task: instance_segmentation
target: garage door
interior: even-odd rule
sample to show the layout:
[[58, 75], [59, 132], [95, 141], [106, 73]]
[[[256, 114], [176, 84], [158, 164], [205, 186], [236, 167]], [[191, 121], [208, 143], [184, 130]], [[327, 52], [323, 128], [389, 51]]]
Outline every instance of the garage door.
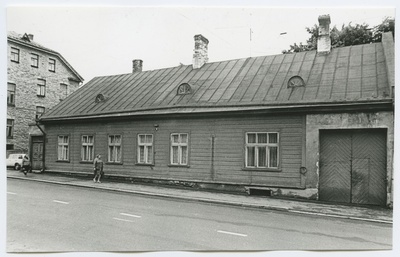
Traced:
[[319, 199], [325, 201], [362, 204], [379, 205], [386, 206], [386, 130], [382, 129], [373, 129], [369, 130], [321, 130], [320, 137], [320, 164], [319, 187]]

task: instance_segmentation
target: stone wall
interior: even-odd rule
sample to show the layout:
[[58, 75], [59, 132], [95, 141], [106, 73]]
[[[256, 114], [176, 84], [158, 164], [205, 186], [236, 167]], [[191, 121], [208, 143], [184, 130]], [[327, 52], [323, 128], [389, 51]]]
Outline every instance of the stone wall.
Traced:
[[[76, 76], [62, 61], [58, 56], [44, 51], [41, 51], [12, 42], [8, 41], [8, 83], [12, 83], [16, 85], [15, 100], [15, 106], [8, 106], [7, 111], [7, 119], [14, 119], [14, 135], [12, 139], [7, 139], [7, 144], [14, 144], [14, 152], [28, 152], [29, 144], [29, 124], [34, 124], [36, 115], [36, 106], [41, 106], [48, 110], [60, 102], [60, 99], [65, 98], [65, 92], [62, 91], [60, 84], [64, 84], [68, 85], [68, 96], [79, 87], [79, 80]], [[46, 92], [44, 97], [37, 95], [38, 79], [44, 79], [46, 82]], [[20, 53], [19, 63], [11, 61], [11, 47], [19, 49]], [[39, 55], [39, 64], [37, 68], [31, 66], [31, 53]], [[56, 60], [56, 65], [55, 72], [49, 71], [49, 58]], [[68, 79], [73, 77], [73, 80]]]

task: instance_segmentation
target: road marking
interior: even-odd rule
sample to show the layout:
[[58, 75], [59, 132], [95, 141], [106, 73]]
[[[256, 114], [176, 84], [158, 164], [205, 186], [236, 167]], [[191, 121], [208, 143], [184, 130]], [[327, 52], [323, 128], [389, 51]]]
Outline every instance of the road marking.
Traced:
[[120, 213], [120, 215], [122, 215], [136, 218], [141, 218], [141, 216], [130, 214], [124, 213]]
[[17, 193], [10, 192], [6, 192], [8, 193], [6, 194], [17, 195]]
[[114, 217], [113, 219], [116, 220], [128, 222], [134, 222], [131, 220], [122, 219]]
[[217, 230], [217, 232], [227, 234], [238, 236], [247, 237], [247, 235], [245, 234], [236, 233], [227, 231]]
[[54, 200], [52, 201], [54, 202], [64, 204], [68, 204], [70, 203], [62, 201]]

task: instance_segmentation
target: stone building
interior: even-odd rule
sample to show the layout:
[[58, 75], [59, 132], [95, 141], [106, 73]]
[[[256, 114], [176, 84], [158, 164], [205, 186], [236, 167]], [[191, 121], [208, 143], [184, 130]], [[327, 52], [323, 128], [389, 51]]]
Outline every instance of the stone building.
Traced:
[[[57, 104], [79, 87], [84, 80], [77, 72], [64, 58], [61, 54], [53, 50], [47, 48], [33, 41], [33, 35], [29, 34], [25, 34], [21, 35], [14, 32], [8, 32], [7, 39], [8, 60], [7, 101], [7, 139], [6, 143], [7, 155], [12, 152], [22, 152], [27, 153], [31, 151], [30, 147], [34, 147], [40, 153], [43, 143], [42, 132], [36, 125], [36, 119], [49, 109]], [[40, 154], [37, 154], [36, 158], [41, 158]], [[36, 142], [33, 146], [29, 144]]]

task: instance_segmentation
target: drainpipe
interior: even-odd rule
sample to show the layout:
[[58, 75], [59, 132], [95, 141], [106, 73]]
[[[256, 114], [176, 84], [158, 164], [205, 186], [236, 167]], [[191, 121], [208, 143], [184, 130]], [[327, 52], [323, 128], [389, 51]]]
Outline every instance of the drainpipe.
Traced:
[[46, 139], [46, 135], [45, 131], [41, 128], [39, 124], [39, 120], [36, 120], [35, 123], [36, 125], [42, 133], [43, 135], [43, 150], [42, 148], [43, 153], [41, 154], [43, 154], [42, 163], [42, 168], [41, 172], [44, 172], [45, 170], [45, 151]]

